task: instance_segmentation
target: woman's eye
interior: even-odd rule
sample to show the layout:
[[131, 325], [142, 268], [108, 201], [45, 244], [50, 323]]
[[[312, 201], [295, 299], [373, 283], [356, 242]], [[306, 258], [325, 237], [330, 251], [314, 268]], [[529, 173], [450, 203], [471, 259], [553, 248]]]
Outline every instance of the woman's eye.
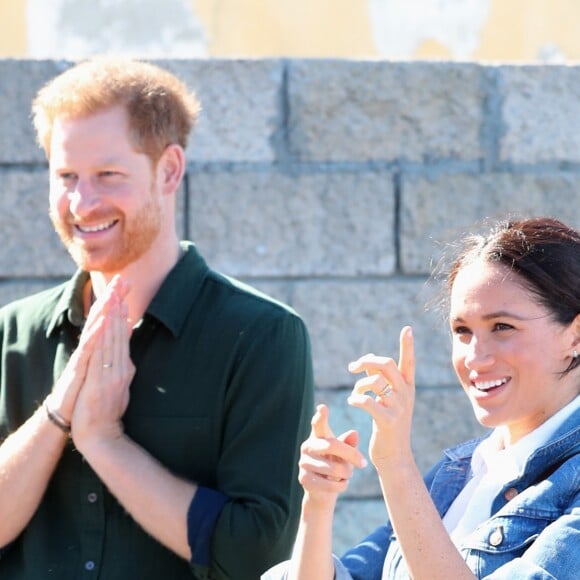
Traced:
[[459, 335], [461, 335], [466, 334], [470, 332], [468, 328], [464, 326], [458, 326], [453, 328], [453, 333]]
[[513, 326], [509, 324], [505, 323], [496, 323], [494, 326], [494, 330], [498, 331], [509, 330], [513, 329]]

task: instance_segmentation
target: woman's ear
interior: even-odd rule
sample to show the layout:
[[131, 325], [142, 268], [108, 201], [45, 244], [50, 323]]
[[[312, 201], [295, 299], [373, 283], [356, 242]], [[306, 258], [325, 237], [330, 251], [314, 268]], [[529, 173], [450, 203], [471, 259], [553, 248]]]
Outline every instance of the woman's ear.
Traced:
[[161, 156], [157, 165], [157, 177], [161, 190], [165, 194], [174, 194], [180, 186], [185, 170], [185, 154], [183, 148], [177, 144], [171, 144], [166, 147]]
[[572, 338], [572, 343], [571, 347], [580, 357], [580, 314], [577, 314], [571, 324]]

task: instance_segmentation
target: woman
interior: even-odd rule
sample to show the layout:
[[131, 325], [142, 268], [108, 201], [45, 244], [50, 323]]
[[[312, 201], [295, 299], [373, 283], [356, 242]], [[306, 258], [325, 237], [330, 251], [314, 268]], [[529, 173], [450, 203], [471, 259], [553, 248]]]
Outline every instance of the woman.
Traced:
[[486, 236], [470, 236], [450, 269], [446, 283], [454, 369], [480, 423], [492, 429], [488, 437], [447, 450], [444, 458], [423, 480], [413, 457], [410, 442], [415, 366], [411, 327], [401, 330], [399, 360], [369, 354], [348, 365], [351, 372], [367, 374], [356, 383], [348, 403], [369, 413], [374, 421], [369, 451], [379, 478], [390, 521], [339, 559], [331, 554], [332, 517], [338, 495], [345, 490], [354, 467], [364, 466], [363, 455], [356, 449], [357, 435], [351, 431], [335, 437], [328, 425], [328, 408], [320, 405], [312, 421], [312, 434], [302, 447], [299, 478], [305, 492], [299, 530], [292, 559], [266, 573], [264, 577], [315, 580], [353, 578], [369, 580], [385, 578], [444, 579], [481, 578], [579, 578], [580, 565], [580, 233], [552, 218], [537, 218], [496, 225]]

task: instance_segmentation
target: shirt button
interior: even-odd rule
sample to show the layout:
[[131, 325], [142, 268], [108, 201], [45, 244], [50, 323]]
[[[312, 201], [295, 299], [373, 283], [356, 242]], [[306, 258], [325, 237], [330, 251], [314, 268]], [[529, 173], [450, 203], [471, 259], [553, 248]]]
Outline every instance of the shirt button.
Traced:
[[489, 537], [489, 541], [492, 546], [496, 547], [500, 545], [503, 541], [503, 530], [502, 526], [500, 526], [491, 533]]
[[84, 566], [87, 571], [91, 571], [94, 570], [95, 566], [95, 563], [92, 561], [87, 561]]
[[98, 498], [97, 494], [93, 492], [92, 492], [87, 495], [87, 499], [90, 504], [91, 502], [91, 504], [96, 502]]
[[512, 487], [513, 488], [509, 488], [504, 492], [504, 496], [506, 500], [510, 501], [518, 495], [518, 491], [517, 489]]

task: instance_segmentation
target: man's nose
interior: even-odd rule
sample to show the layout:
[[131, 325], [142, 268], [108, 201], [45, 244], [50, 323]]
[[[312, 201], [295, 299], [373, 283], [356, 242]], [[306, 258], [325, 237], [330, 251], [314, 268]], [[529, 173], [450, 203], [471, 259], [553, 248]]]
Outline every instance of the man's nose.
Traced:
[[100, 199], [98, 194], [90, 180], [78, 178], [74, 191], [72, 191], [69, 196], [70, 202], [70, 211], [74, 216], [81, 217], [93, 211], [100, 203]]

